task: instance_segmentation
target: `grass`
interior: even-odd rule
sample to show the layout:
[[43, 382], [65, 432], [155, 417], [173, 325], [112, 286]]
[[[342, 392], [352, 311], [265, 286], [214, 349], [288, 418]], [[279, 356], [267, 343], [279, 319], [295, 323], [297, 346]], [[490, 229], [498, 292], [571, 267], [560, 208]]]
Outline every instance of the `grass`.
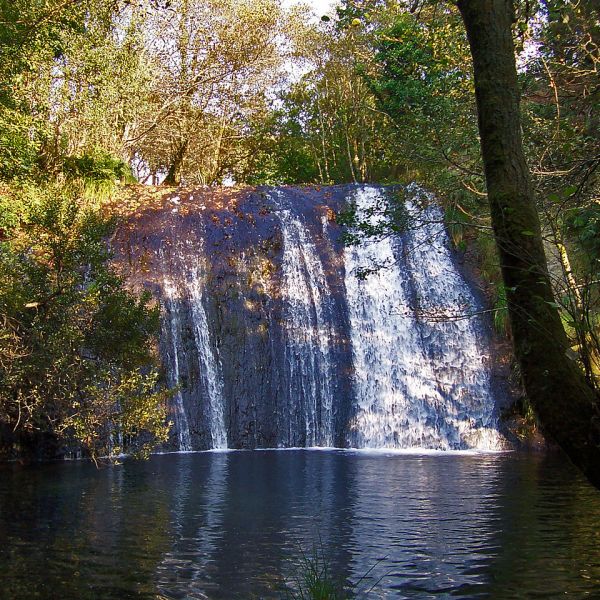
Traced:
[[332, 572], [321, 542], [318, 547], [314, 545], [312, 551], [308, 554], [300, 547], [301, 561], [291, 579], [287, 582], [286, 591], [286, 597], [290, 600], [349, 600], [364, 597], [375, 588], [388, 573], [385, 573], [366, 589], [361, 589], [370, 583], [370, 574], [387, 557], [377, 560], [355, 584], [350, 585], [344, 580], [335, 577]]

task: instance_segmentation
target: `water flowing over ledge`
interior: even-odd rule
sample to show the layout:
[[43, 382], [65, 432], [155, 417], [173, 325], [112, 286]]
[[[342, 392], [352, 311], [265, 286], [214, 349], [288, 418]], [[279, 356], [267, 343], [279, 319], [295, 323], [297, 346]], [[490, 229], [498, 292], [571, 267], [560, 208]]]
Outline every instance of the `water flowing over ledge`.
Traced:
[[397, 190], [372, 186], [337, 186], [328, 188], [265, 188], [235, 192], [204, 190], [169, 196], [159, 208], [149, 208], [132, 218], [135, 225], [122, 228], [114, 240], [117, 260], [134, 285], [150, 289], [161, 302], [163, 321], [161, 348], [170, 384], [180, 383], [171, 407], [174, 432], [167, 450], [312, 447], [383, 448], [426, 450], [498, 450], [505, 446], [498, 429], [498, 409], [491, 383], [490, 340], [480, 317], [447, 320], [437, 315], [477, 312], [478, 303], [458, 268], [443, 225], [443, 214], [430, 197], [413, 186], [402, 190], [406, 227], [402, 233], [375, 237], [351, 246], [344, 246], [335, 212], [354, 205], [358, 217], [375, 226], [379, 218], [373, 210], [396, 198]]

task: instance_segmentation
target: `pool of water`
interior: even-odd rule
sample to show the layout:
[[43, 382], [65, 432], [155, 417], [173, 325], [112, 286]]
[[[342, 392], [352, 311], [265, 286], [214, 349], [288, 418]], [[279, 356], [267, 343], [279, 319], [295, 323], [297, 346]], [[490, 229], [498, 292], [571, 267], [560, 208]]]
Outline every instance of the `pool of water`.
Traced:
[[504, 598], [600, 597], [600, 494], [560, 455], [531, 456], [516, 453], [477, 455], [444, 454], [422, 455], [301, 450], [293, 451], [221, 452], [154, 456], [147, 462], [126, 461], [121, 465], [100, 468], [79, 462], [23, 467], [5, 467], [0, 470], [0, 597], [5, 598], [285, 598], [292, 597], [309, 564], [326, 565], [331, 578], [346, 588], [347, 598]]

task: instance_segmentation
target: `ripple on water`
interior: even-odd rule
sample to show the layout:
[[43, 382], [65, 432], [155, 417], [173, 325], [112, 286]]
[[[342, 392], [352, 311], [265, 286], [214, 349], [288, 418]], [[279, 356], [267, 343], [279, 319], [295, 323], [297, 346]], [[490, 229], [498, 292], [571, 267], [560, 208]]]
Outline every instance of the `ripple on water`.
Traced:
[[285, 584], [292, 584], [304, 559], [314, 553], [326, 560], [330, 574], [362, 598], [462, 598], [593, 597], [600, 589], [600, 495], [561, 457], [512, 454], [421, 455], [347, 452], [258, 452], [204, 453], [155, 456], [148, 462], [125, 461], [123, 465], [98, 470], [83, 463], [56, 464], [39, 467], [3, 469], [0, 479], [0, 596], [10, 598], [52, 597], [71, 598], [285, 598]]

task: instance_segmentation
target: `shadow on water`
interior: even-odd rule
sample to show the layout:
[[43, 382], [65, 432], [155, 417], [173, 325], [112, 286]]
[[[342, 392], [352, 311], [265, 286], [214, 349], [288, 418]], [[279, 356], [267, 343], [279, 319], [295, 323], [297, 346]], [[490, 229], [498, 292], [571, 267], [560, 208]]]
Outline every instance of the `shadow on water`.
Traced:
[[358, 584], [358, 598], [504, 598], [582, 596], [600, 591], [600, 553], [599, 549], [600, 496], [561, 456], [497, 455], [391, 455], [330, 451], [259, 451], [156, 456], [144, 463], [130, 461], [98, 471], [84, 463], [58, 464], [25, 468], [3, 468], [0, 479], [0, 596], [8, 598], [283, 598], [302, 561], [302, 553], [310, 554], [315, 546], [326, 561], [333, 578], [350, 587], [371, 569], [370, 575]]

